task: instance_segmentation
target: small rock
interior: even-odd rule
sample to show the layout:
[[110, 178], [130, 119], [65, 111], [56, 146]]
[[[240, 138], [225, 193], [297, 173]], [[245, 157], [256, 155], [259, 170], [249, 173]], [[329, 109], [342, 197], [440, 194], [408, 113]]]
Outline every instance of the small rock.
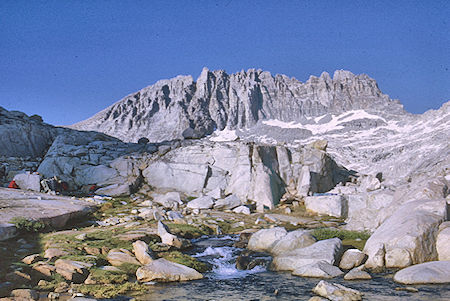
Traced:
[[251, 214], [250, 208], [246, 207], [248, 206], [240, 205], [242, 206], [239, 206], [233, 209], [233, 212], [238, 214], [242, 214], [249, 215]]
[[305, 277], [326, 278], [326, 279], [331, 278], [337, 277], [344, 274], [339, 268], [324, 261], [321, 261], [314, 263], [300, 267], [296, 269], [292, 272], [292, 275]]
[[34, 255], [30, 255], [22, 259], [22, 263], [23, 262], [26, 264], [30, 265], [39, 261], [42, 259], [39, 254], [32, 254]]
[[231, 210], [241, 205], [242, 205], [242, 203], [240, 199], [236, 196], [234, 195], [230, 195], [224, 199], [220, 199], [216, 201], [214, 205], [214, 209], [219, 210]]
[[64, 293], [68, 292], [68, 291], [70, 287], [68, 286], [70, 285], [65, 282], [62, 282], [58, 283], [54, 290], [55, 293]]
[[46, 250], [44, 254], [44, 258], [50, 259], [50, 260], [55, 258], [58, 257], [64, 256], [69, 254], [69, 253], [63, 250], [56, 248], [50, 248]]
[[341, 269], [345, 269], [349, 270], [355, 267], [360, 265], [367, 259], [367, 255], [357, 249], [349, 249], [344, 252], [344, 253], [341, 259], [339, 266]]
[[39, 295], [37, 292], [37, 291], [30, 289], [16, 289], [11, 292], [11, 297], [28, 299], [29, 300], [37, 300], [39, 299]]
[[99, 248], [87, 246], [85, 246], [84, 249], [87, 254], [92, 255], [98, 255], [102, 254], [101, 249]]
[[49, 264], [45, 262], [39, 261], [41, 262], [37, 262], [33, 267], [33, 269], [37, 271], [46, 276], [51, 277], [54, 273], [56, 269], [55, 266]]
[[75, 239], [82, 241], [86, 239], [87, 238], [87, 234], [85, 233], [81, 233], [83, 234], [80, 234], [76, 236], [75, 235]]
[[202, 279], [203, 275], [193, 269], [183, 265], [171, 262], [165, 259], [161, 258], [153, 261], [149, 264], [139, 268], [136, 273], [136, 276], [139, 282], [160, 281], [160, 282], [183, 281]]
[[148, 264], [153, 261], [154, 257], [153, 253], [146, 243], [143, 241], [141, 241], [140, 240], [133, 243], [133, 250], [136, 257], [139, 262], [144, 265]]
[[50, 292], [47, 297], [50, 300], [56, 300], [60, 298], [60, 294], [59, 293], [51, 292]]
[[356, 290], [343, 286], [344, 285], [330, 283], [322, 280], [313, 288], [313, 292], [321, 296], [333, 301], [357, 301], [362, 300], [362, 293]]
[[123, 264], [124, 263], [129, 263], [137, 265], [141, 265], [140, 264], [133, 255], [126, 250], [122, 249], [118, 250], [119, 249], [114, 249], [110, 251], [109, 251], [106, 259], [107, 259], [110, 264], [114, 266], [119, 266]]
[[404, 291], [411, 292], [415, 293], [420, 291], [416, 288], [412, 287], [396, 287], [395, 290], [398, 291]]
[[55, 262], [56, 272], [62, 276], [66, 279], [75, 283], [82, 283], [87, 277], [89, 273], [88, 269], [93, 266], [91, 264], [78, 261], [67, 260], [63, 259], [59, 259]]
[[354, 268], [347, 273], [344, 277], [345, 280], [367, 280], [372, 279], [371, 275], [365, 271], [362, 269], [364, 269], [364, 265], [360, 265], [362, 266], [356, 267]]

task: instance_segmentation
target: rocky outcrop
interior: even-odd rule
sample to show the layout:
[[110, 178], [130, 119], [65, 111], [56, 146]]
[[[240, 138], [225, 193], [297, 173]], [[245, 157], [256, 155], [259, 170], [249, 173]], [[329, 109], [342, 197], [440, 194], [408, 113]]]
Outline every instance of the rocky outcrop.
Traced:
[[364, 248], [364, 252], [369, 256], [365, 266], [376, 270], [384, 267], [393, 268], [393, 267], [402, 268], [407, 266], [437, 259], [436, 245], [436, 237], [439, 225], [447, 218], [447, 202], [444, 200], [427, 200], [423, 201], [414, 201], [406, 203], [402, 206], [379, 227], [367, 241]]
[[61, 196], [56, 196], [35, 192], [4, 188], [0, 188], [0, 232], [6, 234], [0, 236], [0, 240], [8, 239], [17, 233], [11, 226], [10, 221], [15, 218], [20, 218], [42, 222], [56, 228], [62, 228], [65, 224], [72, 219], [83, 217], [94, 210], [94, 204], [83, 201]]
[[30, 117], [24, 113], [16, 111], [8, 111], [1, 107], [0, 108], [0, 156], [15, 157], [42, 157], [51, 144], [54, 138], [60, 133], [68, 129], [58, 129], [50, 125], [43, 123], [42, 118], [36, 115]]
[[90, 118], [71, 127], [82, 130], [97, 130], [124, 140], [136, 142], [142, 137], [146, 137], [153, 142], [186, 138], [198, 138], [210, 134], [215, 130], [246, 128], [254, 126], [258, 121], [266, 119], [276, 119], [288, 122], [304, 120], [306, 116], [317, 116], [329, 113], [337, 113], [352, 109], [374, 109], [396, 111], [402, 111], [402, 107], [380, 91], [375, 81], [366, 75], [355, 75], [348, 71], [337, 70], [332, 79], [326, 71], [319, 77], [311, 76], [307, 82], [303, 83], [283, 75], [272, 76], [269, 72], [251, 69], [230, 75], [223, 71], [210, 71], [204, 68], [196, 81], [190, 76], [181, 76], [168, 80], [163, 80], [128, 96]]
[[278, 146], [257, 145], [252, 143], [233, 142], [213, 143], [204, 141], [195, 144], [183, 146], [172, 150], [161, 156], [150, 161], [147, 168], [143, 170], [143, 177], [150, 186], [160, 189], [180, 191], [188, 195], [199, 196], [203, 194], [207, 195], [217, 190], [222, 190], [227, 194], [232, 194], [244, 202], [251, 200], [255, 201], [260, 208], [265, 207], [274, 208], [287, 188], [300, 198], [297, 188], [298, 184], [305, 182], [302, 177], [303, 167], [307, 166], [308, 170], [307, 192], [320, 192], [329, 190], [339, 182], [346, 180], [346, 170], [336, 164], [325, 152], [309, 147], [294, 149]]
[[73, 191], [82, 187], [95, 184], [100, 188], [99, 194], [105, 194], [117, 196], [130, 194], [135, 186], [139, 185], [140, 177], [139, 161], [132, 156], [125, 156], [128, 154], [144, 152], [154, 152], [156, 148], [152, 145], [128, 144], [122, 142], [117, 139], [98, 133], [80, 133], [63, 134], [57, 137], [48, 151], [43, 161], [40, 165], [38, 171], [43, 177], [48, 178], [56, 176], [60, 179], [68, 183], [70, 187]]

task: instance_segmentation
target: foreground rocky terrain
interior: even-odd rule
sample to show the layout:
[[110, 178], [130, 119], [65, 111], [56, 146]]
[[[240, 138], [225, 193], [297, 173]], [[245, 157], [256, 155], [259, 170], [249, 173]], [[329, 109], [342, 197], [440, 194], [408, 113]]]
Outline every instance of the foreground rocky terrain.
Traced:
[[[78, 292], [99, 298], [152, 290], [145, 283], [155, 281], [179, 281], [201, 279], [210, 266], [188, 254], [193, 247], [191, 239], [204, 235], [239, 234], [240, 240], [235, 247], [245, 249], [235, 262], [238, 268], [251, 270], [259, 265], [275, 271], [289, 271], [293, 276], [323, 278], [368, 279], [386, 270], [396, 272], [394, 280], [401, 284], [449, 283], [449, 244], [450, 120], [450, 106], [447, 102], [438, 110], [415, 115], [405, 112], [399, 102], [390, 99], [379, 90], [375, 81], [366, 75], [354, 75], [347, 71], [336, 71], [332, 79], [326, 72], [303, 83], [288, 77], [255, 70], [229, 75], [224, 72], [204, 69], [196, 82], [190, 76], [161, 81], [127, 97], [89, 119], [66, 129], [44, 124], [40, 118], [2, 109], [0, 113], [1, 153], [0, 179], [6, 185], [13, 179], [22, 190], [0, 189], [0, 240], [6, 253], [10, 253], [13, 235], [22, 236], [2, 270], [0, 290], [5, 297], [22, 284], [65, 297]], [[334, 301], [333, 293], [345, 289], [322, 281], [313, 291], [317, 294]], [[59, 193], [75, 197], [56, 196], [53, 188], [46, 190], [51, 194], [41, 194], [45, 180], [55, 178], [61, 183]], [[71, 226], [77, 228], [68, 231], [40, 234], [36, 240], [22, 231], [49, 231]], [[362, 294], [349, 290], [349, 300], [361, 300]], [[23, 259], [26, 265], [13, 263]]]

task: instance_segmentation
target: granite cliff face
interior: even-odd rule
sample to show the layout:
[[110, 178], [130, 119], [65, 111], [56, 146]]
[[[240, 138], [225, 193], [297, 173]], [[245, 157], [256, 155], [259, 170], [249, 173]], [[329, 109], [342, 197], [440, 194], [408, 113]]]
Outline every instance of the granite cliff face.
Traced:
[[126, 141], [135, 142], [142, 137], [146, 137], [153, 142], [185, 138], [199, 138], [210, 134], [216, 130], [249, 128], [264, 120], [275, 119], [286, 122], [305, 122], [306, 118], [332, 113], [336, 114], [355, 109], [361, 109], [389, 114], [403, 114], [402, 105], [382, 93], [378, 87], [376, 81], [364, 74], [355, 75], [348, 71], [337, 70], [332, 79], [326, 71], [319, 77], [311, 76], [307, 82], [302, 83], [295, 79], [282, 75], [273, 76], [268, 72], [252, 69], [229, 75], [223, 71], [210, 71], [204, 68], [196, 81], [190, 76], [179, 76], [169, 80], [162, 80], [133, 94], [127, 96], [121, 100], [90, 118], [70, 127], [75, 129], [99, 131]]

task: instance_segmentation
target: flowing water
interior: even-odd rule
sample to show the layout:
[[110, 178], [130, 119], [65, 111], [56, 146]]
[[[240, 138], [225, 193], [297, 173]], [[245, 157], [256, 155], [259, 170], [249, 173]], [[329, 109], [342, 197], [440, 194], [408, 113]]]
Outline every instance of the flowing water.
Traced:
[[[137, 298], [144, 300], [270, 300], [306, 300], [315, 295], [310, 291], [321, 279], [307, 278], [293, 276], [289, 273], [272, 272], [263, 267], [257, 267], [248, 271], [236, 270], [235, 261], [242, 249], [231, 247], [238, 237], [234, 236], [223, 236], [221, 237], [206, 237], [193, 241], [195, 246], [191, 254], [200, 260], [207, 262], [212, 265], [212, 270], [204, 275], [204, 279], [195, 281], [176, 283], [155, 283], [149, 287], [149, 294]], [[342, 277], [335, 278], [327, 281], [334, 283], [339, 283], [348, 287], [356, 289], [364, 293], [364, 300], [380, 300], [384, 301], [397, 300], [434, 300], [439, 301], [450, 300], [450, 285], [427, 285], [413, 286], [420, 290], [416, 293], [397, 291], [394, 288], [403, 286], [393, 282], [392, 275], [374, 275], [373, 280], [355, 281], [344, 281]]]

